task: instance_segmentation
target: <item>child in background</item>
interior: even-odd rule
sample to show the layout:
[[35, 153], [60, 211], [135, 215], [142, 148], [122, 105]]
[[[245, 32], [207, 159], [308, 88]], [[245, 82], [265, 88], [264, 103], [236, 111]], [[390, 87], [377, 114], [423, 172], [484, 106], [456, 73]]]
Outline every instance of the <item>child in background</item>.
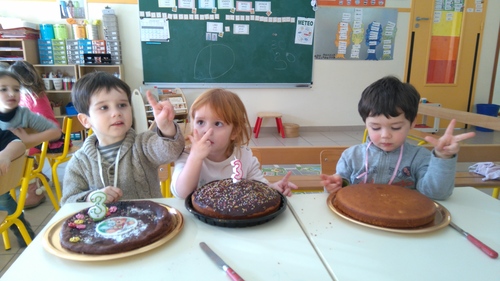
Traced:
[[[7, 175], [9, 167], [12, 161], [26, 152], [26, 148], [22, 141], [10, 131], [0, 129], [0, 176]], [[10, 215], [16, 211], [17, 207], [17, 203], [11, 196], [9, 192], [5, 194], [0, 195], [0, 210], [5, 211]], [[26, 243], [21, 234], [16, 224], [10, 226], [11, 231], [15, 234], [19, 245], [22, 248], [26, 247]], [[32, 240], [35, 236], [30, 224], [24, 217], [24, 213], [20, 214], [19, 219], [25, 226]]]
[[243, 177], [250, 180], [255, 180], [263, 182], [287, 196], [291, 196], [291, 189], [297, 189], [296, 185], [287, 181], [291, 174], [290, 171], [281, 181], [271, 184], [264, 178], [258, 161], [253, 155], [251, 149], [247, 146], [250, 140], [250, 126], [244, 105], [237, 95], [224, 89], [212, 89], [205, 92], [196, 99], [192, 105], [190, 111], [193, 134], [188, 136], [192, 146], [183, 153], [175, 163], [172, 177], [171, 190], [174, 195], [179, 198], [185, 198], [199, 186], [202, 186], [210, 181], [230, 178], [233, 172], [231, 162], [236, 158], [240, 160], [242, 164]]
[[83, 202], [88, 201], [91, 193], [100, 190], [107, 194], [106, 204], [123, 199], [141, 199], [162, 197], [159, 183], [158, 168], [161, 164], [169, 163], [178, 158], [184, 148], [184, 139], [178, 126], [174, 121], [175, 113], [171, 104], [167, 101], [157, 102], [148, 91], [147, 95], [148, 100], [153, 109], [157, 129], [136, 134], [132, 126], [131, 90], [127, 84], [109, 73], [101, 72], [92, 72], [79, 79], [72, 90], [72, 99], [75, 109], [79, 112], [78, 118], [85, 127], [93, 130], [93, 134], [86, 138], [82, 147], [73, 155], [66, 168], [63, 184], [62, 204], [69, 202]]
[[[27, 108], [19, 106], [20, 98], [20, 90], [21, 86], [17, 75], [9, 71], [4, 70], [0, 70], [0, 129], [6, 130], [9, 129], [21, 139], [28, 148], [48, 140], [59, 139], [62, 135], [61, 131], [55, 124], [44, 117], [34, 113]], [[37, 206], [45, 200], [45, 195], [37, 195], [36, 191], [39, 187], [35, 184], [30, 185], [26, 200], [28, 208]], [[29, 134], [23, 128], [30, 128], [37, 132]]]
[[358, 105], [359, 113], [365, 123], [369, 136], [366, 143], [353, 146], [344, 151], [336, 167], [336, 175], [321, 175], [322, 183], [327, 191], [331, 193], [337, 191], [343, 186], [349, 184], [372, 183], [397, 185], [416, 190], [432, 199], [441, 200], [448, 198], [453, 192], [459, 142], [474, 136], [474, 131], [454, 136], [453, 131], [455, 124], [455, 120], [451, 121], [444, 135], [438, 139], [429, 136], [424, 139], [435, 147], [431, 152], [427, 148], [410, 144], [406, 140], [410, 130], [414, 127], [419, 105], [420, 96], [416, 89], [410, 84], [401, 82], [397, 77], [387, 76], [369, 85], [363, 92]]
[[[49, 100], [45, 92], [45, 88], [44, 83], [40, 75], [33, 66], [33, 65], [26, 61], [18, 61], [10, 66], [9, 70], [18, 76], [21, 83], [21, 93], [20, 106], [27, 107], [33, 112], [39, 114], [60, 127], [59, 123], [56, 119]], [[36, 207], [45, 200], [45, 196], [40, 188], [41, 184], [37, 178], [32, 184], [31, 182], [27, 195], [25, 208], [28, 209]], [[61, 139], [49, 142], [48, 153], [59, 153], [63, 151], [64, 140], [61, 136]], [[31, 148], [29, 154], [32, 155], [40, 152], [41, 145]]]

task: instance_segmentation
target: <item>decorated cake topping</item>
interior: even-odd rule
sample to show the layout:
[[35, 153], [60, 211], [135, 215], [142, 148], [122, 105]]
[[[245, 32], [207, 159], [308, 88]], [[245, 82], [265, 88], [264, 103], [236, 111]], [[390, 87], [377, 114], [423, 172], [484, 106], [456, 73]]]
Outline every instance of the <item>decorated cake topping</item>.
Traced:
[[107, 197], [105, 193], [101, 191], [95, 191], [90, 194], [89, 200], [93, 203], [94, 203], [94, 206], [89, 209], [88, 214], [94, 221], [99, 221], [103, 219], [106, 215], [106, 207], [105, 202]]
[[277, 191], [267, 186], [267, 184], [251, 180], [243, 179], [236, 184], [232, 183], [230, 179], [223, 179], [225, 180], [214, 181], [197, 190], [194, 195], [198, 204], [203, 207], [210, 206], [216, 206], [216, 209], [222, 214], [244, 215], [245, 214], [264, 210], [275, 204], [276, 200], [280, 200], [280, 197]]
[[233, 173], [231, 177], [233, 179], [233, 183], [237, 183], [238, 182], [243, 178], [242, 171], [242, 164], [240, 160], [235, 157], [235, 160], [231, 161], [231, 165], [233, 166]]

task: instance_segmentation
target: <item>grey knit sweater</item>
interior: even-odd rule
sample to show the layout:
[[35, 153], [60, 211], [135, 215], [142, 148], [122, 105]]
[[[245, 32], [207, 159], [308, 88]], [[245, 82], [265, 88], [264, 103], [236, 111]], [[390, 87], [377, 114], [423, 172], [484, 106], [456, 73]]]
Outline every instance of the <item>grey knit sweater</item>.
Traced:
[[[138, 134], [131, 128], [121, 144], [117, 178], [117, 186], [124, 192], [121, 200], [157, 198], [162, 196], [159, 183], [158, 168], [161, 164], [172, 162], [177, 159], [184, 149], [184, 139], [177, 125], [177, 134], [172, 138], [161, 137], [157, 131], [148, 131]], [[105, 183], [104, 187], [100, 175], [98, 161], [97, 139], [95, 135], [91, 135], [85, 141], [83, 145], [71, 158], [66, 168], [64, 177], [61, 204], [84, 201], [89, 193], [113, 184], [112, 171], [116, 165], [102, 162], [102, 172]]]

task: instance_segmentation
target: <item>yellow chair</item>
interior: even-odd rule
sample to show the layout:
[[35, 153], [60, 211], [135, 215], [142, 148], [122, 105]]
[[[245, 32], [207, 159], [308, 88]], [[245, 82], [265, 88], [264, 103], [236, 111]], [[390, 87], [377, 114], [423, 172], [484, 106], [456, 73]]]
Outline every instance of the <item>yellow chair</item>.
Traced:
[[56, 193], [57, 201], [60, 202], [62, 195], [62, 190], [57, 172], [57, 169], [59, 165], [68, 161], [71, 159], [73, 153], [77, 151], [81, 147], [74, 145], [70, 147], [71, 141], [71, 135], [77, 133], [81, 134], [81, 138], [82, 142], [85, 139], [87, 130], [80, 122], [76, 116], [65, 116], [63, 120], [64, 143], [63, 150], [61, 153], [46, 153], [45, 158], [50, 164], [52, 172], [52, 179]]
[[8, 192], [12, 194], [16, 194], [16, 189], [20, 184], [20, 193], [17, 202], [17, 208], [15, 212], [10, 215], [5, 211], [0, 211], [0, 231], [2, 234], [5, 249], [8, 250], [11, 248], [8, 232], [9, 227], [15, 224], [18, 228], [27, 245], [29, 245], [32, 241], [27, 231], [26, 227], [19, 218], [23, 211], [24, 207], [34, 160], [32, 157], [27, 157], [26, 155], [22, 155], [11, 162], [9, 169], [8, 175], [0, 176], [0, 194], [4, 194]]
[[[38, 167], [34, 168], [34, 164], [31, 167], [30, 173], [26, 175], [29, 181], [35, 180], [38, 178], [42, 183], [52, 204], [57, 212], [59, 209], [59, 204], [57, 200], [56, 200], [48, 182], [45, 176], [42, 172], [46, 158], [47, 150], [49, 146], [49, 142], [47, 141], [42, 143], [42, 146], [39, 154], [33, 155], [36, 159], [37, 166]], [[30, 128], [24, 128], [28, 134], [36, 132], [36, 131]], [[12, 198], [16, 198], [15, 192], [11, 191]], [[33, 147], [33, 144], [27, 144], [27, 148]], [[35, 163], [35, 159], [34, 158], [32, 163]]]
[[171, 181], [171, 163], [167, 163], [169, 164], [164, 164], [162, 165], [158, 168], [160, 184], [161, 192], [164, 198], [172, 198], [173, 196], [170, 189]]

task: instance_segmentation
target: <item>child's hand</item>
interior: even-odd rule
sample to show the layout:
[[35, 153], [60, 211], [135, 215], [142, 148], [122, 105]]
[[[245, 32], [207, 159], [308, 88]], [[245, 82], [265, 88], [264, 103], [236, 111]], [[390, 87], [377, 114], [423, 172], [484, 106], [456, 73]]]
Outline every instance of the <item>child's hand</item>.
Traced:
[[459, 142], [463, 140], [471, 138], [475, 136], [475, 132], [470, 132], [454, 136], [453, 133], [456, 121], [454, 118], [449, 124], [445, 132], [445, 134], [438, 139], [428, 136], [425, 137], [425, 141], [426, 141], [434, 146], [434, 151], [435, 155], [439, 158], [446, 158], [444, 159], [450, 158], [457, 154], [459, 150]]
[[[103, 203], [110, 203], [119, 201], [123, 194], [122, 190], [120, 188], [112, 186], [108, 186], [99, 190], [103, 192], [106, 194], [106, 201]], [[90, 197], [90, 193], [87, 197], [87, 201], [89, 201], [91, 196]]]
[[329, 175], [321, 174], [320, 176], [322, 180], [321, 183], [325, 188], [328, 193], [334, 193], [341, 189], [342, 187], [342, 183], [343, 181], [341, 176], [337, 174]]
[[10, 159], [4, 158], [0, 158], [0, 176], [6, 175], [11, 162]]
[[191, 143], [190, 156], [200, 161], [206, 158], [209, 154], [211, 150], [211, 142], [209, 139], [210, 135], [211, 136], [213, 130], [211, 127], [205, 134], [200, 136], [198, 130], [194, 129], [192, 135], [188, 135], [188, 137]]
[[288, 181], [292, 173], [290, 172], [288, 172], [281, 180], [277, 182], [270, 185], [272, 188], [278, 191], [284, 195], [289, 197], [292, 196], [292, 189], [297, 189], [298, 187], [294, 184], [293, 183]]
[[176, 132], [176, 128], [173, 122], [175, 117], [175, 113], [174, 109], [172, 105], [168, 100], [157, 102], [156, 100], [150, 92], [151, 91], [147, 91], [146, 95], [149, 103], [153, 110], [154, 117], [158, 128], [164, 137], [171, 137], [175, 136]]

